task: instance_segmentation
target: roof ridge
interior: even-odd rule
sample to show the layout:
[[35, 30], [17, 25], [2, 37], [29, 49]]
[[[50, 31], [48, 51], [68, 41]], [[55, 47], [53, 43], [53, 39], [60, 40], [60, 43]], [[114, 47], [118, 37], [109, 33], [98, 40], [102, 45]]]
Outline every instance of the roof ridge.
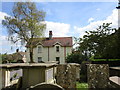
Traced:
[[[46, 37], [45, 40], [44, 38], [42, 42], [41, 40], [42, 45], [45, 46], [53, 46], [55, 44], [53, 43], [60, 42], [61, 44], [61, 46], [72, 46], [72, 37], [52, 37], [51, 39], [47, 39], [50, 37]], [[33, 44], [35, 45], [35, 48], [38, 44], [39, 42], [39, 38], [36, 42], [35, 40]]]

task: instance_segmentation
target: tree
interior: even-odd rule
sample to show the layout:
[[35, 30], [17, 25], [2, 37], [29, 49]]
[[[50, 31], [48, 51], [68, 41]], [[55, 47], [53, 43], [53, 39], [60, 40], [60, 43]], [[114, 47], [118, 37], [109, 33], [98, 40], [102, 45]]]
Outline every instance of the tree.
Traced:
[[87, 57], [78, 51], [77, 51], [73, 53], [72, 53], [69, 55], [68, 55], [66, 59], [67, 63], [77, 63], [81, 64], [83, 60], [84, 61], [87, 60]]
[[5, 20], [2, 21], [3, 26], [5, 26], [8, 30], [8, 40], [13, 41], [11, 42], [15, 43], [19, 41], [21, 41], [21, 44], [25, 43], [29, 44], [30, 60], [31, 63], [34, 62], [33, 59], [33, 42], [35, 39], [33, 38], [37, 38], [43, 36], [44, 31], [46, 27], [46, 26], [45, 22], [44, 24], [45, 12], [41, 10], [42, 11], [37, 10], [35, 3], [31, 2], [18, 2], [14, 4], [13, 11], [12, 10], [13, 16], [10, 17], [6, 16], [5, 15]]
[[92, 56], [90, 55], [95, 55], [95, 57], [100, 58], [107, 58], [105, 59], [110, 58], [117, 58], [117, 56], [115, 55], [118, 51], [117, 50], [118, 46], [117, 45], [117, 38], [118, 34], [117, 36], [116, 33], [118, 30], [114, 28], [110, 27], [111, 23], [103, 23], [103, 25], [99, 26], [96, 30], [88, 31], [86, 31], [86, 35], [83, 36], [83, 38], [80, 38], [80, 42], [79, 46], [80, 45], [79, 47], [80, 51], [84, 53], [85, 54], [86, 52], [90, 54], [87, 55]]
[[112, 54], [115, 58], [120, 59], [120, 28], [118, 28], [115, 32], [114, 34], [113, 32], [112, 39], [113, 44], [114, 43], [112, 47], [113, 47], [112, 51], [113, 53]]
[[13, 61], [12, 56], [7, 54], [8, 53], [3, 53], [5, 54], [1, 54], [1, 63], [5, 63], [12, 62]]

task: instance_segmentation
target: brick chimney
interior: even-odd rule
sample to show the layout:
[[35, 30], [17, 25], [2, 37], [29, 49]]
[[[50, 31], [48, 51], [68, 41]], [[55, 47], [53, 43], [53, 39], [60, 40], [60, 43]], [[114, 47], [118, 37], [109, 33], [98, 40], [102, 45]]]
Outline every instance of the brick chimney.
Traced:
[[49, 31], [49, 39], [52, 39], [52, 31]]

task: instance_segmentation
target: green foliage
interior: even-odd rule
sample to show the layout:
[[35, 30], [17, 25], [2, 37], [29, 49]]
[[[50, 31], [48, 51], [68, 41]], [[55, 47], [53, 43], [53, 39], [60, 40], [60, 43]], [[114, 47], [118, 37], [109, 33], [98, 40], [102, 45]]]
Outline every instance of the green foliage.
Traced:
[[103, 23], [103, 25], [99, 26], [96, 30], [88, 31], [86, 31], [86, 35], [83, 36], [83, 38], [80, 38], [79, 49], [81, 52], [85, 54], [87, 51], [87, 53], [89, 56], [90, 58], [93, 54], [96, 58], [107, 58], [105, 59], [114, 58], [120, 58], [120, 52], [119, 54], [120, 46], [119, 48], [120, 44], [116, 44], [119, 42], [120, 42], [120, 41], [119, 37], [120, 38], [118, 34], [118, 32], [120, 32], [119, 28], [118, 30], [114, 28], [110, 27], [111, 23]]
[[33, 61], [33, 47], [34, 47], [32, 43], [34, 39], [32, 38], [40, 37], [44, 35], [44, 31], [46, 27], [46, 25], [44, 21], [45, 16], [45, 12], [41, 10], [42, 11], [37, 10], [36, 6], [34, 2], [16, 2], [14, 5], [12, 13], [14, 15], [10, 16], [5, 16], [5, 20], [2, 21], [3, 26], [5, 26], [8, 30], [8, 38], [9, 36], [8, 40], [13, 41], [11, 42], [15, 43], [19, 41], [21, 41], [22, 46], [25, 42], [28, 43], [29, 43], [30, 49], [29, 47], [30, 51], [30, 59], [32, 63]]
[[91, 61], [94, 61], [94, 56], [92, 56], [88, 59]]
[[6, 54], [1, 54], [1, 62], [4, 63], [10, 63], [15, 62], [12, 54], [10, 54], [4, 53]]
[[7, 63], [8, 62], [7, 58], [8, 56], [6, 52], [5, 54], [1, 54], [1, 63]]
[[92, 55], [89, 59], [91, 60], [89, 61], [120, 61], [120, 59], [104, 59], [96, 58], [93, 56]]
[[17, 63], [17, 61], [22, 59], [22, 57], [19, 53], [15, 53], [11, 54], [3, 53], [5, 54], [1, 54], [1, 56], [0, 56], [2, 60], [1, 59], [1, 63]]
[[120, 61], [120, 59], [92, 59], [92, 61]]
[[84, 90], [88, 90], [88, 84], [86, 83], [82, 83], [76, 82], [76, 86], [77, 90], [81, 90], [79, 89]]
[[85, 57], [85, 56], [78, 52], [74, 52], [76, 53], [73, 53], [67, 56], [66, 61], [67, 59], [67, 63], [77, 63], [81, 64], [83, 60], [84, 61], [88, 59]]

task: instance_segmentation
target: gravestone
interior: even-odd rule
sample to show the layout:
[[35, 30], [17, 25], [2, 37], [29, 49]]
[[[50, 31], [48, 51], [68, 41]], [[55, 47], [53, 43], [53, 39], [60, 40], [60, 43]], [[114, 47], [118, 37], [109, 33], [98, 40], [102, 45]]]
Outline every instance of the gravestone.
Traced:
[[91, 88], [108, 88], [109, 84], [109, 68], [108, 64], [90, 64], [89, 63], [87, 72], [88, 78], [88, 87]]
[[80, 64], [61, 64], [57, 66], [57, 72], [56, 83], [61, 86], [66, 90], [70, 89], [74, 90], [73, 89], [75, 90], [76, 86], [76, 79], [79, 77], [76, 77], [80, 75], [77, 75], [76, 71], [78, 71], [78, 73], [79, 73], [78, 69], [79, 71], [78, 66]]

